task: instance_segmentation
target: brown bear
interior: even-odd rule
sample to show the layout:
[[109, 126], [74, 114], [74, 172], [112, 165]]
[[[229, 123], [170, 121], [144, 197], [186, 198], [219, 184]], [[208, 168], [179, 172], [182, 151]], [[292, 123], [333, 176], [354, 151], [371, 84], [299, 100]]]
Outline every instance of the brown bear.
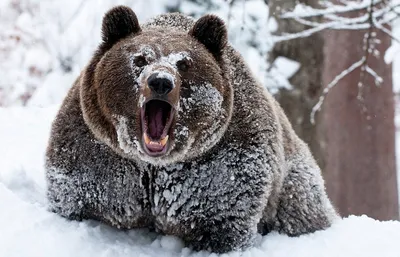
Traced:
[[53, 124], [46, 159], [49, 205], [51, 210], [70, 219], [95, 219], [123, 229], [146, 227], [153, 228], [162, 233], [178, 236], [194, 249], [221, 252], [243, 249], [253, 244], [257, 233], [266, 233], [272, 230], [295, 236], [329, 227], [337, 215], [326, 194], [320, 170], [305, 143], [296, 136], [284, 113], [273, 97], [260, 86], [239, 54], [227, 42], [227, 31], [223, 21], [214, 15], [207, 15], [195, 21], [181, 14], [160, 15], [141, 27], [135, 14], [130, 8], [121, 6], [112, 9], [104, 16], [102, 27], [102, 41], [90, 62], [71, 88]]

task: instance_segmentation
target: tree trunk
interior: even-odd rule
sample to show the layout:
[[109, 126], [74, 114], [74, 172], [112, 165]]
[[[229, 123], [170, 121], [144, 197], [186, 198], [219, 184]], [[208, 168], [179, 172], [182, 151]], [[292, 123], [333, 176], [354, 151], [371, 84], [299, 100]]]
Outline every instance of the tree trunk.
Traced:
[[[391, 45], [391, 40], [386, 34], [377, 32], [377, 37], [382, 41], [377, 47], [381, 55], [377, 58], [370, 56], [368, 60], [369, 66], [381, 76], [384, 80], [380, 87], [375, 86], [374, 78], [365, 74], [362, 90], [363, 101], [357, 99], [361, 69], [355, 70], [339, 82], [328, 94], [324, 103], [318, 132], [320, 136], [325, 138], [324, 142], [325, 170], [324, 175], [327, 182], [327, 189], [330, 197], [343, 216], [351, 214], [359, 215], [364, 214], [380, 220], [398, 219], [398, 200], [395, 155], [394, 97], [392, 87], [392, 71], [391, 66], [384, 63], [383, 56], [386, 49]], [[362, 48], [365, 31], [326, 31], [324, 49], [325, 63], [323, 73], [323, 84], [327, 85], [341, 72], [362, 58], [365, 52]]]

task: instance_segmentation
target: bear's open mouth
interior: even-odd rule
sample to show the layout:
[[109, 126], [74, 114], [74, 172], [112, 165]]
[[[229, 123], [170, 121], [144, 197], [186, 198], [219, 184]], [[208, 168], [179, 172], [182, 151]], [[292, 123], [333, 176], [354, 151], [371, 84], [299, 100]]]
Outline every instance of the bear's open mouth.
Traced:
[[165, 101], [159, 100], [149, 100], [144, 106], [141, 111], [142, 137], [144, 148], [147, 153], [152, 156], [159, 156], [165, 154], [168, 148], [169, 144], [169, 139], [170, 129], [172, 124], [174, 112], [172, 105]]

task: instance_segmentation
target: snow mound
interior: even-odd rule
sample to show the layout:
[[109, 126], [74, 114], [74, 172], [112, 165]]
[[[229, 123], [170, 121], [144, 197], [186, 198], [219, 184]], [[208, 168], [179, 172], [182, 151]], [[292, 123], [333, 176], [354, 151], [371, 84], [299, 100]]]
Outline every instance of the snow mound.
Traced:
[[[67, 256], [85, 257], [92, 256], [168, 256], [219, 256], [208, 252], [194, 252], [184, 246], [183, 242], [177, 238], [170, 236], [161, 236], [144, 229], [121, 231], [93, 221], [76, 222], [67, 220], [47, 211], [45, 198], [44, 155], [52, 119], [56, 113], [57, 107], [49, 108], [22, 108], [0, 109], [0, 237], [0, 256], [19, 257], [42, 256], [40, 257]], [[243, 252], [237, 252], [221, 255], [225, 257], [236, 256], [256, 257], [261, 256], [277, 257], [282, 256], [316, 257], [329, 256], [400, 256], [400, 246], [398, 242], [400, 235], [400, 222], [396, 221], [382, 222], [364, 216], [358, 217], [352, 216], [338, 221], [329, 229], [300, 237], [292, 238], [275, 233], [262, 237], [256, 246]]]

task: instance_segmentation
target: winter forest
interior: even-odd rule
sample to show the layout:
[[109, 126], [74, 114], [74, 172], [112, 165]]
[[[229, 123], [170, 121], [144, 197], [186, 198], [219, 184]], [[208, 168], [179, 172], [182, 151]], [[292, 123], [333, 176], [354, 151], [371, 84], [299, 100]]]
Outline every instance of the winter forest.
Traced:
[[298, 136], [307, 143], [321, 168], [328, 196], [342, 218], [325, 230], [298, 237], [291, 237], [275, 232], [259, 237], [255, 246], [244, 251], [233, 252], [220, 256], [300, 256], [400, 256], [399, 188], [400, 178], [400, 0], [131, 0], [0, 0], [0, 257], [51, 256], [219, 256], [206, 251], [196, 252], [189, 248], [177, 237], [159, 234], [145, 229], [122, 231], [95, 221], [69, 221], [48, 211], [46, 203], [46, 182], [44, 172], [44, 158], [52, 122], [68, 90], [84, 68], [101, 40], [101, 24], [104, 13], [115, 5], [125, 5], [134, 9], [141, 24], [160, 13], [179, 12], [198, 18], [209, 13], [216, 14], [224, 20], [228, 29], [229, 42], [240, 52], [256, 77], [281, 105]]

